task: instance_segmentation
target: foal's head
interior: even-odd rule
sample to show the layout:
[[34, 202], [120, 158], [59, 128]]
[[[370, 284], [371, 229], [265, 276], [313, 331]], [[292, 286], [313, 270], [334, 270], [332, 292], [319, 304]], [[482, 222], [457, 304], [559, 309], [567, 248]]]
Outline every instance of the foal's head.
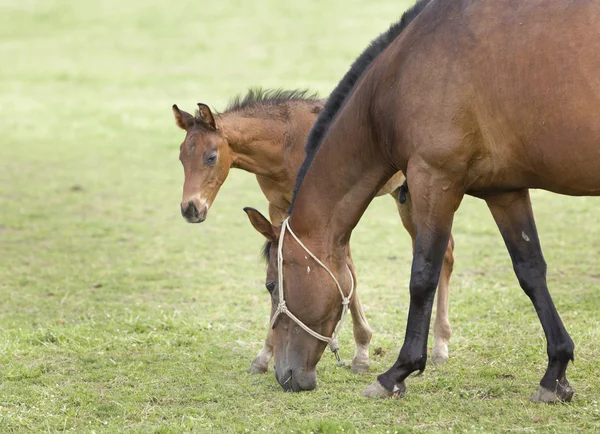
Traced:
[[204, 221], [208, 211], [221, 186], [228, 175], [230, 169], [232, 157], [226, 138], [216, 125], [214, 117], [209, 107], [199, 103], [198, 113], [195, 117], [188, 113], [180, 110], [176, 105], [172, 106], [176, 124], [186, 132], [186, 136], [180, 147], [180, 153], [179, 158], [183, 166], [185, 176], [181, 206], [182, 216], [190, 223], [200, 223]]
[[[332, 279], [298, 244], [289, 233], [285, 233], [283, 253], [284, 288], [284, 297], [288, 310], [312, 330], [326, 337], [331, 337], [342, 311], [341, 297]], [[280, 313], [273, 325], [272, 337], [275, 377], [285, 391], [313, 390], [316, 386], [316, 366], [326, 347], [326, 343], [310, 335], [288, 316]], [[281, 227], [275, 227], [261, 214], [256, 209], [244, 208], [253, 227], [269, 241], [264, 252], [268, 262], [266, 287], [271, 296], [272, 312], [275, 312], [279, 303], [278, 268], [277, 264], [278, 246]], [[347, 293], [351, 284], [345, 258], [342, 267], [332, 270]]]

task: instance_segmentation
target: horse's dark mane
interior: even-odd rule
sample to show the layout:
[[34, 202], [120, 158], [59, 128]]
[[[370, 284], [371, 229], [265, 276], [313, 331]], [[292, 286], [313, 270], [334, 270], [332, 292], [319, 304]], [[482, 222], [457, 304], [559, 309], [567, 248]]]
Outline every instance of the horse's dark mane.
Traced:
[[225, 111], [225, 113], [247, 109], [259, 105], [278, 105], [286, 102], [295, 101], [318, 101], [319, 97], [316, 93], [312, 93], [308, 90], [296, 89], [292, 90], [276, 89], [272, 89], [250, 88], [245, 96], [238, 95], [231, 99]]
[[263, 246], [261, 254], [262, 257], [268, 264], [270, 260], [270, 251], [272, 244], [272, 242], [267, 240]]
[[418, 0], [416, 4], [404, 13], [399, 21], [390, 26], [388, 30], [373, 40], [357, 59], [353, 63], [348, 71], [330, 95], [309, 134], [305, 146], [306, 156], [298, 172], [292, 198], [291, 206], [288, 211], [290, 214], [299, 188], [323, 140], [330, 125], [359, 80], [367, 70], [377, 56], [383, 52], [408, 25], [427, 5], [432, 0]]

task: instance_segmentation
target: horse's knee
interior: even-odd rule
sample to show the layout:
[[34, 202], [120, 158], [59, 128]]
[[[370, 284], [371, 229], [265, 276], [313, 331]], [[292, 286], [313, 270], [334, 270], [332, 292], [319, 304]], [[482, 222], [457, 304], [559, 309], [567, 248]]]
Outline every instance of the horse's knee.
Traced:
[[419, 298], [427, 298], [432, 297], [435, 293], [439, 278], [439, 271], [433, 272], [431, 263], [417, 271], [413, 270], [411, 274], [411, 279], [409, 288], [411, 297]]
[[520, 285], [526, 294], [531, 298], [540, 287], [546, 287], [546, 275], [547, 265], [542, 256], [537, 258], [530, 258], [526, 263], [525, 261], [514, 264], [514, 269]]

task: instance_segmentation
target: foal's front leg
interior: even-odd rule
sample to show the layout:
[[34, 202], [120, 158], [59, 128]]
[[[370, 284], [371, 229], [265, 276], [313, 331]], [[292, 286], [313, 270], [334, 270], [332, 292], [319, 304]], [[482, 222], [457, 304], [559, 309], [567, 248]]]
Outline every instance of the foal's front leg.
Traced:
[[361, 303], [359, 297], [357, 289], [357, 280], [355, 272], [355, 268], [349, 250], [348, 257], [348, 265], [354, 278], [355, 286], [354, 293], [351, 300], [349, 308], [352, 316], [354, 341], [355, 341], [355, 353], [352, 361], [351, 372], [356, 373], [363, 373], [369, 370], [369, 347], [372, 336], [372, 332], [367, 320]]
[[451, 180], [429, 168], [422, 167], [411, 170], [410, 166], [407, 175], [411, 190], [413, 221], [416, 228], [416, 234], [410, 284], [410, 304], [405, 339], [396, 363], [386, 372], [378, 376], [377, 381], [367, 388], [363, 395], [369, 397], [403, 396], [405, 390], [404, 379], [414, 371], [425, 369], [427, 357], [427, 341], [434, 297], [446, 251], [450, 239], [453, 216], [463, 196], [462, 182]]
[[358, 293], [356, 291], [351, 300], [350, 309], [352, 315], [353, 327], [353, 331], [355, 343], [355, 353], [351, 367], [351, 372], [356, 373], [362, 373], [368, 371], [369, 367], [369, 347], [372, 335], [371, 329], [368, 323], [362, 306], [358, 297]]
[[258, 354], [251, 363], [251, 365], [248, 372], [252, 374], [262, 374], [267, 372], [269, 365], [269, 363], [273, 356], [272, 335], [272, 329], [270, 325], [271, 320], [273, 313], [273, 309], [271, 309], [268, 332], [263, 347]]
[[511, 257], [515, 273], [523, 290], [533, 303], [543, 328], [547, 341], [548, 367], [532, 400], [541, 402], [570, 401], [574, 393], [566, 377], [566, 372], [569, 361], [574, 359], [574, 345], [562, 322], [549, 293], [546, 280], [546, 265], [542, 252], [535, 223], [528, 190], [517, 191], [484, 198], [499, 228]]
[[[268, 332], [263, 347], [251, 363], [249, 370], [250, 373], [255, 374], [259, 374], [266, 373], [268, 369], [269, 363], [273, 356], [272, 335], [272, 329], [270, 324], [274, 311], [271, 309]], [[269, 206], [269, 216], [273, 225], [279, 226], [287, 216], [285, 210], [281, 209], [270, 203]]]
[[269, 324], [268, 333], [264, 343], [263, 347], [258, 354], [251, 363], [251, 365], [248, 372], [254, 374], [261, 374], [266, 373], [268, 369], [269, 363], [273, 356], [272, 335], [272, 329]]

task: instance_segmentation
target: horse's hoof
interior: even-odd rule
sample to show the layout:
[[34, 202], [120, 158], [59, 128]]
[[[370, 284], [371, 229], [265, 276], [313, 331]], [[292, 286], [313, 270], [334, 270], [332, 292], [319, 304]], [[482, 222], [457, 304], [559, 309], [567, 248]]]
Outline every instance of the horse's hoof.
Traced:
[[574, 390], [566, 380], [561, 382], [557, 382], [556, 390], [554, 391], [548, 389], [540, 385], [530, 400], [534, 402], [551, 403], [570, 402], [574, 394]]
[[388, 390], [377, 380], [369, 386], [362, 394], [363, 397], [372, 398], [401, 398], [405, 396], [406, 391], [406, 387], [403, 380], [399, 385], [395, 385], [394, 389], [395, 390], [391, 392]]
[[250, 367], [247, 371], [251, 374], [263, 374], [267, 372], [268, 368], [268, 366], [257, 364], [253, 362], [252, 362]]
[[355, 374], [361, 374], [367, 372], [369, 369], [369, 364], [354, 364], [354, 362], [351, 366], [351, 372]]

